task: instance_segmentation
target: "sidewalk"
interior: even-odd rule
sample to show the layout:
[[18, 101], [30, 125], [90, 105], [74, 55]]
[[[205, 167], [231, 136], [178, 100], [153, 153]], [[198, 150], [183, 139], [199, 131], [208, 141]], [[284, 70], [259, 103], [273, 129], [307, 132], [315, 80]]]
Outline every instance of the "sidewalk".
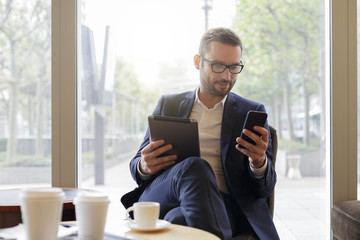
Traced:
[[327, 232], [326, 221], [326, 208], [328, 199], [326, 197], [325, 178], [310, 177], [293, 180], [279, 177], [275, 192], [275, 198], [274, 221], [279, 233], [281, 239], [297, 239], [310, 240], [308, 239], [324, 240], [329, 239], [329, 233]]

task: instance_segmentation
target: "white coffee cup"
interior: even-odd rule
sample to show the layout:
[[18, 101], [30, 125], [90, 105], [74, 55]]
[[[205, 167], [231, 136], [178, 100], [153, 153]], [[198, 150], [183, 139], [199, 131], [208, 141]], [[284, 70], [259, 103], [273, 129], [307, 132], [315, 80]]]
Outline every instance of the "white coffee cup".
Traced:
[[[159, 218], [160, 208], [160, 204], [157, 202], [137, 202], [133, 204], [133, 206], [128, 208], [126, 212], [126, 218], [141, 228], [155, 228], [156, 226], [157, 221]], [[129, 217], [129, 214], [132, 210], [134, 213], [134, 220]]]
[[56, 240], [58, 233], [58, 228], [61, 218], [62, 214], [63, 202], [65, 195], [61, 188], [28, 188], [22, 190], [20, 194], [20, 200], [22, 220], [24, 224], [25, 230], [26, 240]]
[[109, 202], [108, 196], [98, 192], [91, 192], [83, 191], [78, 194], [74, 200], [75, 209], [76, 213], [76, 217], [79, 229], [78, 231], [79, 239], [84, 240], [102, 240], [104, 235], [104, 231], [106, 220]]

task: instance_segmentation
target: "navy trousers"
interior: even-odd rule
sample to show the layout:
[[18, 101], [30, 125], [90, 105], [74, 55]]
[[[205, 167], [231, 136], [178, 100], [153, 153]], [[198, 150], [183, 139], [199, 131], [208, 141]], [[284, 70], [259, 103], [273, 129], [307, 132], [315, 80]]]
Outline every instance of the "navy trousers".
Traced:
[[225, 240], [232, 239], [232, 232], [224, 201], [218, 188], [214, 174], [209, 164], [203, 159], [196, 157], [192, 157], [184, 160], [168, 169], [155, 178], [146, 188], [140, 197], [139, 201], [154, 201], [159, 202], [161, 207], [160, 212], [160, 218], [178, 224], [185, 225], [201, 229], [212, 233]]

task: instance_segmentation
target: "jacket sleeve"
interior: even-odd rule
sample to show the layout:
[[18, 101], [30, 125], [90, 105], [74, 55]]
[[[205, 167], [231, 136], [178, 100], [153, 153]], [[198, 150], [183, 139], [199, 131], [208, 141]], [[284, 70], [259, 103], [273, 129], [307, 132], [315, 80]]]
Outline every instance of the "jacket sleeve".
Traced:
[[264, 177], [260, 179], [256, 178], [253, 173], [249, 165], [249, 169], [248, 169], [251, 180], [252, 185], [252, 189], [257, 196], [262, 197], [269, 197], [272, 193], [274, 189], [277, 179], [276, 172], [275, 172], [272, 160], [272, 153], [270, 149], [271, 149], [270, 142], [269, 143], [269, 147], [266, 154], [267, 154], [267, 159], [268, 163], [266, 172]]
[[[265, 127], [268, 131], [269, 135], [269, 140], [268, 147], [266, 151], [266, 153], [268, 164], [266, 172], [264, 177], [260, 179], [256, 178], [250, 168], [250, 164], [248, 169], [252, 184], [252, 188], [256, 195], [260, 197], [269, 197], [272, 193], [274, 189], [277, 179], [276, 173], [273, 164], [273, 158], [272, 141], [268, 124], [266, 121]], [[265, 111], [265, 109], [261, 104], [261, 111]]]
[[[150, 133], [149, 128], [147, 128], [143, 141], [140, 146], [139, 149], [133, 158], [130, 162], [130, 171], [133, 178], [136, 182], [139, 186], [140, 185], [148, 181], [149, 180], [142, 180], [139, 175], [137, 171], [137, 167], [138, 161], [140, 161], [142, 149], [148, 145], [150, 141]], [[160, 115], [162, 107], [163, 107], [164, 100], [164, 96], [162, 96], [159, 100], [157, 105], [154, 110], [152, 114], [155, 115]]]

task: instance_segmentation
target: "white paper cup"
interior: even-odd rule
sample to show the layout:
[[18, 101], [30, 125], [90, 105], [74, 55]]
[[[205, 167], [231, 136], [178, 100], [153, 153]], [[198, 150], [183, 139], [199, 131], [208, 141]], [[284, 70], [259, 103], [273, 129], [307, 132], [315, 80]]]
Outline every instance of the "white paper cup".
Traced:
[[[155, 228], [156, 226], [157, 221], [159, 218], [160, 208], [160, 204], [157, 202], [135, 202], [133, 206], [127, 209], [126, 214], [126, 218], [141, 228]], [[134, 213], [134, 220], [132, 220], [129, 216], [129, 214], [132, 210]]]
[[57, 240], [58, 228], [61, 219], [62, 213], [63, 201], [65, 195], [61, 188], [29, 188], [27, 189], [23, 189], [19, 197], [20, 197], [22, 220], [24, 224], [25, 228], [25, 235], [27, 240]]
[[75, 209], [76, 213], [76, 217], [79, 229], [78, 235], [80, 240], [102, 240], [104, 235], [104, 231], [109, 201], [107, 196], [100, 193], [94, 192], [85, 192], [85, 191], [78, 194], [74, 200]]

